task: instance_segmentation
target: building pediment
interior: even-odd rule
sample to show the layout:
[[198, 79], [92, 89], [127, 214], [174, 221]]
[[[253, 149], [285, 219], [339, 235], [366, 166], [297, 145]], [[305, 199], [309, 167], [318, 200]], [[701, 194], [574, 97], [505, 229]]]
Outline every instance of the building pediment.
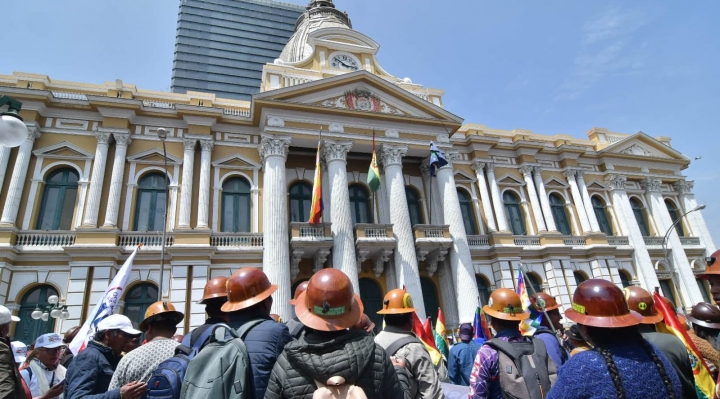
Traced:
[[80, 159], [84, 160], [93, 158], [94, 154], [74, 144], [67, 141], [62, 142], [38, 149], [32, 152], [37, 157], [47, 157], [57, 159], [73, 159], [77, 160]]
[[221, 167], [227, 169], [260, 169], [261, 165], [253, 160], [243, 156], [239, 154], [232, 154], [232, 155], [222, 158], [212, 163], [213, 167]]
[[552, 188], [565, 189], [569, 187], [569, 184], [556, 177], [552, 177], [545, 181], [544, 180], [544, 184], [546, 188]]
[[497, 183], [500, 185], [507, 186], [524, 186], [525, 182], [520, 178], [516, 176], [509, 174], [507, 174], [497, 179]]
[[612, 145], [601, 150], [599, 154], [607, 154], [665, 159], [682, 160], [689, 161], [689, 159], [671, 147], [642, 132], [639, 132], [635, 134], [617, 142]]
[[[157, 165], [163, 165], [165, 158], [161, 149], [157, 148], [152, 148], [147, 150], [131, 155], [127, 157], [128, 162], [133, 163], [139, 163]], [[169, 164], [182, 164], [182, 159], [168, 153], [167, 156], [167, 160]]]
[[477, 179], [473, 176], [464, 171], [460, 170], [456, 170], [454, 173], [454, 178], [456, 183], [466, 184], [469, 183], [474, 183]]

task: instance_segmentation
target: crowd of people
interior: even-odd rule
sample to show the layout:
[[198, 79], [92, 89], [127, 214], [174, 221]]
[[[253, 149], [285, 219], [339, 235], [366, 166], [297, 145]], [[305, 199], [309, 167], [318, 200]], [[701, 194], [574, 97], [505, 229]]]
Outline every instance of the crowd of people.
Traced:
[[[566, 329], [556, 299], [543, 292], [531, 295], [529, 310], [515, 291], [504, 288], [493, 290], [483, 312], [494, 336], [488, 340], [476, 338], [475, 327], [468, 322], [460, 325], [456, 343], [450, 349], [448, 358], [435, 364], [423, 341], [413, 334], [416, 317], [412, 297], [403, 289], [389, 290], [382, 302], [383, 327], [378, 334], [348, 276], [334, 268], [320, 270], [297, 288], [291, 301], [296, 315], [285, 323], [270, 312], [276, 287], [259, 268], [242, 268], [230, 277], [215, 277], [206, 284], [202, 301], [207, 314], [206, 323], [182, 336], [175, 334], [185, 315], [163, 300], [150, 305], [137, 330], [126, 316], [115, 313], [98, 322], [96, 334], [76, 356], [66, 349], [78, 332], [77, 326], [61, 336], [54, 333], [40, 335], [30, 347], [8, 338], [11, 324], [20, 320], [5, 307], [0, 305], [0, 398], [45, 399], [112, 399], [226, 397], [279, 399], [284, 398], [442, 398], [464, 386], [469, 399], [529, 398], [556, 399], [605, 398], [703, 398], [697, 379], [697, 362], [705, 362], [713, 379], [717, 379], [719, 356], [720, 310], [715, 304], [698, 303], [686, 317], [681, 313], [673, 314], [703, 358], [695, 358], [685, 343], [670, 332], [677, 324], [670, 325], [658, 309], [657, 297], [639, 287], [620, 288], [607, 280], [593, 279], [581, 283], [573, 293], [571, 306], [563, 315], [575, 324]], [[163, 373], [172, 359], [179, 359], [182, 387], [171, 385], [158, 397]], [[702, 277], [710, 280], [715, 301], [720, 300], [720, 262], [715, 263], [717, 251]], [[520, 325], [531, 317], [530, 309], [544, 314], [530, 335]], [[218, 366], [223, 370], [217, 378], [207, 378]], [[232, 364], [216, 365], [225, 361], [232, 350]], [[204, 383], [216, 385], [202, 392]], [[676, 309], [670, 304], [662, 304], [663, 309]]]

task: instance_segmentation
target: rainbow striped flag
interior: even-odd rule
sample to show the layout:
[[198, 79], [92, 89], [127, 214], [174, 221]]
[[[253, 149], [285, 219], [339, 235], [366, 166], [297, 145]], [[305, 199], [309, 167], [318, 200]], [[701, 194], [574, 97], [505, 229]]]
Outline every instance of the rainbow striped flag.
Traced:
[[442, 312], [441, 308], [438, 308], [438, 314], [435, 327], [434, 334], [435, 342], [436, 346], [441, 353], [447, 358], [449, 357], [449, 343], [447, 339], [447, 333], [445, 325], [444, 316]]
[[704, 359], [697, 348], [689, 337], [687, 332], [681, 324], [673, 311], [669, 309], [666, 304], [658, 293], [654, 291], [653, 296], [656, 308], [664, 315], [664, 323], [669, 331], [681, 340], [686, 348], [692, 364], [696, 390], [699, 399], [710, 399], [715, 397], [715, 384]]
[[523, 311], [530, 311], [531, 317], [521, 322], [520, 327], [521, 333], [525, 336], [533, 336], [537, 329], [541, 325], [542, 319], [542, 314], [532, 306], [527, 291], [523, 273], [521, 269], [518, 272], [518, 278], [516, 291], [521, 300]]
[[320, 155], [321, 143], [319, 139], [316, 157], [316, 165], [313, 185], [312, 198], [309, 220], [308, 223], [313, 224], [317, 224], [321, 223], [322, 215], [324, 208], [322, 197], [322, 175], [320, 161]]

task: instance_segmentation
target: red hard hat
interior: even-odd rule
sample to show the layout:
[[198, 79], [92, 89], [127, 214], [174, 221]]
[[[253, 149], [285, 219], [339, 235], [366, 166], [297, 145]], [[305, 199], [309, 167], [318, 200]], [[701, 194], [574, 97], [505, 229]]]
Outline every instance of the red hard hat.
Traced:
[[355, 294], [349, 277], [339, 270], [332, 268], [326, 268], [314, 274], [308, 284], [307, 290], [301, 293], [296, 302], [295, 310], [298, 318], [305, 326], [321, 331], [337, 331], [344, 330], [353, 326], [359, 321], [364, 309], [360, 296]]
[[308, 281], [304, 281], [297, 286], [295, 290], [294, 297], [293, 299], [289, 301], [289, 304], [295, 305], [297, 300], [301, 293], [305, 291], [306, 290], [308, 285]]
[[227, 281], [227, 288], [228, 300], [221, 308], [223, 312], [231, 312], [247, 308], [261, 302], [269, 297], [278, 289], [278, 285], [272, 285], [265, 274], [261, 269], [254, 267], [239, 268]]
[[637, 325], [642, 322], [642, 317], [639, 313], [630, 310], [622, 290], [609, 281], [600, 279], [591, 279], [583, 282], [578, 286], [573, 296], [572, 307], [565, 312], [566, 317], [580, 324], [596, 327], [607, 328], [617, 328]]
[[642, 324], [654, 324], [662, 321], [664, 317], [662, 313], [658, 312], [651, 294], [643, 288], [634, 286], [629, 286], [623, 289], [629, 309], [638, 312], [642, 317]]
[[217, 298], [227, 298], [227, 282], [228, 278], [224, 276], [220, 276], [209, 280], [206, 284], [204, 288], [203, 298], [198, 302], [201, 304], [205, 304], [209, 300]]

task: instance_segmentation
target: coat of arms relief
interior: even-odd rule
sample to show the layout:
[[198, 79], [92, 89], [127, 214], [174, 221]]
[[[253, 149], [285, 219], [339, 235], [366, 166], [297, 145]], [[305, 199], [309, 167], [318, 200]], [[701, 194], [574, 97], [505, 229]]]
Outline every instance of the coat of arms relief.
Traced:
[[397, 108], [386, 103], [369, 91], [364, 89], [357, 89], [347, 92], [339, 97], [323, 101], [320, 105], [327, 107], [356, 110], [358, 111], [375, 112], [396, 115], [405, 115], [405, 113]]

